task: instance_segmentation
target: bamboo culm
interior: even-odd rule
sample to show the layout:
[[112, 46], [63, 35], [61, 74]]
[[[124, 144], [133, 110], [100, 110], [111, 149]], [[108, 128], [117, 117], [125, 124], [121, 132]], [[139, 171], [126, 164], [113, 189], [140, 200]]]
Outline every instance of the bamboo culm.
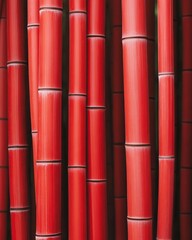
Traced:
[[106, 4], [105, 0], [97, 0], [99, 1], [90, 0], [87, 5], [88, 19], [87, 28], [88, 60], [88, 73], [87, 106], [87, 144], [88, 142], [87, 169], [88, 213], [88, 239], [93, 240], [99, 239], [103, 240], [107, 239], [107, 204], [106, 161], [106, 134], [105, 117], [106, 113], [105, 96], [105, 4]]
[[138, 0], [134, 1], [128, 0], [122, 0], [122, 33], [123, 55], [124, 83], [125, 124], [125, 137], [126, 159], [127, 183], [127, 190], [128, 194], [127, 209], [128, 239], [141, 239], [152, 240], [152, 200], [151, 177], [151, 148], [150, 144], [149, 113], [149, 84], [148, 80], [147, 33], [146, 1], [142, 1]]
[[112, 101], [113, 141], [113, 152], [114, 184], [114, 197], [115, 219], [115, 239], [127, 239], [127, 220], [126, 216], [127, 208], [126, 177], [125, 148], [124, 144], [125, 140], [124, 125], [124, 109], [123, 74], [122, 51], [122, 43], [121, 39], [122, 35], [121, 9], [121, 0], [113, 0], [111, 4], [112, 28], [112, 66], [111, 70], [112, 86]]
[[30, 197], [29, 190], [30, 192], [29, 183], [29, 144], [28, 133], [29, 129], [28, 118], [28, 104], [27, 81], [28, 81], [27, 74], [27, 34], [26, 1], [22, 0], [11, 1], [7, 0], [7, 48], [8, 52], [7, 57], [8, 81], [8, 145], [9, 167], [10, 210], [11, 226], [11, 237], [15, 240], [26, 240], [30, 239]]
[[8, 171], [8, 115], [7, 111], [8, 99], [7, 92], [8, 94], [7, 83], [7, 47], [6, 38], [7, 40], [6, 31], [6, 5], [5, 1], [1, 1], [0, 4], [0, 61], [0, 230], [0, 240], [7, 240], [8, 234], [8, 227], [9, 205], [9, 199], [8, 178], [9, 180]]
[[192, 21], [192, 2], [188, 0], [180, 1], [181, 11], [182, 35], [182, 97], [181, 129], [181, 142], [180, 165], [180, 240], [188, 240], [192, 238], [192, 232], [191, 228], [192, 220], [192, 208], [191, 204], [192, 198], [192, 162], [191, 158], [192, 150], [191, 152], [192, 132], [192, 101], [191, 97], [192, 81], [192, 58], [190, 53], [192, 50], [192, 44], [191, 46], [192, 38], [192, 31], [191, 27]]
[[174, 82], [174, 44], [173, 40], [174, 36], [173, 19], [173, 0], [159, 0], [158, 3], [158, 63], [159, 85], [159, 179], [158, 202], [158, 210], [157, 233], [157, 239], [172, 239], [173, 211], [174, 180], [175, 151], [174, 139], [175, 137], [175, 113]]
[[[37, 181], [36, 200], [36, 240], [47, 239], [61, 240], [62, 229], [61, 226], [61, 178], [62, 156], [62, 26], [63, 4], [63, 0], [57, 0], [53, 1], [49, 0], [39, 0], [39, 20], [40, 24], [39, 31], [39, 69], [38, 92], [38, 142], [37, 151], [36, 174]], [[50, 41], [46, 41], [48, 37]]]
[[68, 130], [68, 143], [69, 141], [68, 150], [68, 192], [69, 214], [68, 220], [69, 222], [69, 240], [87, 240], [87, 213], [86, 204], [87, 200], [86, 181], [86, 113], [87, 77], [86, 67], [87, 63], [86, 59], [87, 47], [86, 35], [87, 13], [85, 0], [71, 0], [69, 3], [69, 38], [70, 42], [69, 55], [69, 94], [68, 98], [69, 110], [68, 120], [70, 127]]

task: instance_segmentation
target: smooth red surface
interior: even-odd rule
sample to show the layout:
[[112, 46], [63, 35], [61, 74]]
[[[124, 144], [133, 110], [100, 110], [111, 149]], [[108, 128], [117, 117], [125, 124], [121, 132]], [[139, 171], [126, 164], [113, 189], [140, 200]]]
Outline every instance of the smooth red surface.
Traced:
[[[36, 185], [36, 180], [37, 182], [36, 177], [37, 179], [36, 172], [36, 168], [37, 156], [38, 142], [38, 133], [32, 133], [32, 139], [33, 153], [33, 161], [34, 173], [34, 177], [35, 187]], [[36, 187], [35, 188], [36, 190]]]
[[127, 39], [123, 41], [123, 52], [124, 74], [124, 92], [125, 114], [125, 138], [127, 144], [137, 144], [141, 145], [150, 143], [149, 126], [149, 102], [148, 79], [147, 51], [147, 39]]
[[104, 107], [105, 105], [105, 39], [100, 37], [92, 37], [87, 40], [88, 41], [87, 45], [88, 49], [88, 74], [87, 72], [88, 82], [88, 95], [87, 106], [92, 107]]
[[39, 77], [38, 73], [38, 68], [39, 54], [38, 56], [39, 50], [39, 27], [35, 26], [36, 27], [29, 27], [28, 30], [28, 58], [29, 64], [28, 62], [29, 68], [29, 83], [30, 101], [31, 121], [31, 125], [32, 131], [37, 131], [38, 127], [38, 77]]
[[26, 89], [27, 87], [27, 66], [24, 64], [9, 64], [8, 67], [8, 94], [9, 92], [8, 99], [8, 117], [9, 121], [8, 122], [8, 142], [9, 146], [25, 146], [28, 144], [27, 127], [27, 113], [28, 105]]
[[155, 45], [155, 41], [152, 41], [148, 40], [147, 42], [147, 46], [148, 62], [148, 73], [149, 89], [149, 97], [154, 98], [156, 94], [155, 83], [156, 85], [156, 72], [155, 68], [156, 70], [155, 63], [155, 52], [156, 48]]
[[13, 149], [9, 149], [9, 172], [10, 200], [10, 208], [13, 209], [20, 209], [29, 207], [29, 177], [28, 179], [29, 173], [29, 150], [26, 148], [15, 148]]
[[43, 91], [39, 91], [38, 104], [39, 109], [38, 120], [38, 153], [37, 160], [40, 161], [61, 161], [62, 156], [62, 148], [61, 144], [62, 132], [62, 91], [46, 90], [41, 90]]
[[37, 180], [36, 201], [37, 205], [36, 206], [36, 234], [45, 236], [48, 235], [53, 235], [61, 233], [61, 163], [37, 163], [36, 169], [37, 171]]
[[192, 69], [192, 57], [190, 53], [192, 50], [192, 44], [191, 46], [192, 38], [192, 32], [191, 28], [192, 22], [192, 16], [188, 17], [183, 17], [182, 20], [182, 54], [182, 68], [186, 70]]
[[[29, 0], [27, 1], [28, 13], [27, 11], [28, 15], [28, 26], [31, 25], [39, 24], [39, 0]], [[27, 46], [30, 47], [30, 45]]]
[[106, 240], [108, 231], [107, 226], [107, 210], [106, 212], [107, 206], [107, 197], [106, 192], [107, 194], [107, 189], [106, 182], [89, 182], [87, 183], [88, 191], [88, 239], [91, 240]]
[[116, 143], [120, 143], [124, 144], [125, 140], [124, 132], [125, 128], [124, 117], [124, 97], [122, 93], [114, 93], [112, 97], [112, 106], [113, 122], [113, 142]]
[[106, 178], [106, 139], [105, 118], [105, 109], [88, 109], [87, 112], [87, 141], [88, 147], [87, 162], [88, 168], [87, 175], [87, 179], [96, 180], [105, 180]]
[[152, 220], [129, 220], [129, 218], [127, 222], [128, 226], [128, 239], [131, 240], [137, 240], [141, 239], [146, 240], [152, 240]]
[[87, 214], [86, 193], [86, 168], [69, 168], [68, 171], [68, 202], [69, 216], [68, 220], [69, 220], [68, 226], [69, 232], [69, 239], [71, 240], [75, 240], [77, 239], [82, 240], [86, 240], [87, 238], [87, 231], [86, 227], [87, 221]]
[[125, 149], [124, 145], [114, 145], [113, 147], [113, 151], [114, 177], [114, 194], [115, 198], [119, 198], [124, 197], [126, 198], [126, 170], [125, 153]]
[[7, 69], [5, 68], [0, 68], [0, 118], [5, 119], [6, 119], [8, 114], [7, 111], [8, 111], [7, 107], [8, 103], [7, 104], [8, 98], [8, 93], [7, 89], [8, 85], [7, 80]]
[[173, 207], [173, 196], [174, 190], [173, 192], [174, 186], [174, 165], [175, 159], [171, 158], [161, 158], [159, 161], [159, 190], [158, 197], [159, 195], [158, 202], [158, 221], [157, 238], [160, 239], [172, 239], [172, 235]]
[[191, 229], [192, 221], [192, 215], [190, 214], [181, 214], [180, 217], [180, 240], [191, 240], [192, 238], [192, 227]]
[[174, 143], [175, 135], [175, 130], [174, 119], [175, 121], [174, 110], [175, 99], [174, 92], [174, 76], [170, 75], [163, 75], [159, 77], [159, 155], [164, 157], [165, 156], [174, 156], [175, 152], [175, 141]]
[[124, 198], [116, 198], [114, 199], [115, 217], [115, 239], [127, 240], [127, 219], [126, 215], [127, 209], [126, 197]]
[[[63, 15], [62, 11], [53, 9], [41, 9], [40, 12], [40, 16], [39, 39], [39, 88], [45, 88], [62, 89], [62, 17]], [[49, 36], [49, 38], [46, 37]]]
[[5, 18], [1, 18], [0, 21], [0, 66], [2, 67], [6, 67], [7, 63], [7, 39], [6, 35], [7, 27], [7, 20]]
[[9, 206], [8, 203], [8, 178], [9, 180], [8, 172], [8, 168], [2, 168], [0, 165], [0, 212], [3, 211], [7, 211]]
[[8, 151], [7, 147], [8, 145], [8, 141], [7, 137], [8, 138], [7, 134], [8, 130], [7, 125], [7, 120], [0, 120], [0, 166], [8, 166]]
[[69, 3], [69, 12], [79, 12], [83, 11], [81, 12], [86, 12], [86, 0], [70, 0]]
[[[69, 120], [70, 127], [68, 130], [68, 166], [86, 166], [86, 97], [84, 96], [69, 96], [68, 102], [69, 104], [69, 108], [68, 106], [69, 111], [69, 115], [68, 122]], [[77, 125], [77, 121], [78, 119], [78, 123]]]
[[27, 36], [26, 32], [27, 30], [26, 25], [27, 27], [26, 5], [27, 1], [25, 0], [17, 0], [13, 1], [11, 0], [7, 0], [7, 42], [8, 50], [7, 61], [10, 62], [26, 62], [27, 60]]
[[88, 11], [87, 20], [87, 33], [88, 35], [99, 36], [105, 36], [105, 10], [106, 0], [96, 0], [98, 1], [93, 0], [89, 0], [87, 3], [87, 13]]
[[112, 30], [112, 55], [113, 57], [111, 59], [111, 68], [112, 90], [114, 92], [123, 92], [123, 74], [122, 49], [122, 42], [121, 37], [122, 39], [122, 33], [121, 26], [119, 27], [114, 27]]
[[0, 212], [0, 231], [1, 229], [0, 234], [0, 236], [2, 240], [7, 240], [8, 234], [7, 226], [8, 218], [8, 213], [4, 212]]
[[3, 211], [8, 211], [9, 206], [8, 201], [9, 201], [8, 196], [8, 178], [9, 180], [8, 172], [8, 168], [1, 168], [0, 166], [0, 212]]
[[39, 0], [39, 4], [40, 8], [57, 8], [62, 9], [63, 7], [63, 1], [61, 0]]
[[181, 148], [180, 155], [181, 167], [192, 167], [192, 157], [191, 159], [192, 153], [192, 148], [190, 147], [192, 140], [192, 124], [188, 123], [182, 123], [181, 128]]
[[146, 13], [147, 1], [139, 0], [133, 0], [135, 1], [129, 0], [122, 0], [122, 23], [123, 21], [122, 28], [122, 36], [123, 38], [134, 37], [147, 37], [147, 26]]
[[159, 0], [158, 3], [158, 69], [159, 73], [173, 73], [174, 71], [174, 58], [173, 47], [174, 49], [173, 40], [173, 0], [168, 0], [170, 1], [164, 0]]
[[[191, 97], [192, 81], [192, 71], [183, 71], [182, 76], [182, 117], [182, 121], [188, 122], [192, 122], [192, 101]], [[191, 62], [192, 64], [192, 61]]]
[[30, 228], [30, 211], [28, 210], [24, 210], [22, 211], [11, 211], [10, 215], [11, 221], [11, 239], [14, 240], [29, 240], [31, 239]]
[[151, 174], [151, 167], [150, 150], [150, 146], [126, 146], [126, 158], [127, 188], [128, 198], [127, 202], [128, 210], [128, 217], [134, 219], [145, 219], [152, 218], [152, 197]]
[[181, 213], [185, 213], [187, 214], [192, 213], [192, 207], [191, 203], [192, 201], [192, 169], [186, 168], [181, 168], [180, 171], [180, 211]]
[[69, 33], [70, 33], [69, 38], [69, 43], [70, 41], [69, 48], [69, 94], [86, 94], [86, 89], [87, 85], [86, 79], [87, 81], [86, 70], [86, 56], [87, 58], [86, 49], [86, 45], [87, 41], [86, 34], [86, 14], [84, 13], [72, 13], [74, 14], [70, 14], [69, 19], [70, 24]]

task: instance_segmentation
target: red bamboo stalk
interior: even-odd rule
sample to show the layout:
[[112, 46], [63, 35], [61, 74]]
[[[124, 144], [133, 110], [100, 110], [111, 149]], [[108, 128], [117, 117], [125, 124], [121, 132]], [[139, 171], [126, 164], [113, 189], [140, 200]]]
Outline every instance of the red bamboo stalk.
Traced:
[[173, 0], [159, 0], [158, 3], [158, 61], [159, 83], [159, 186], [158, 209], [158, 220], [157, 239], [172, 239], [173, 204], [174, 184], [174, 172], [175, 152], [174, 139], [175, 129], [174, 96], [174, 47], [173, 36], [174, 32], [173, 25]]
[[152, 202], [151, 179], [151, 150], [150, 141], [149, 118], [149, 103], [148, 74], [147, 41], [147, 23], [146, 10], [147, 8], [146, 1], [140, 0], [133, 1], [131, 0], [122, 0], [122, 30], [124, 81], [125, 126], [125, 141], [126, 155], [127, 185], [128, 199], [127, 204], [128, 210], [127, 214], [128, 234], [128, 239], [152, 239]]
[[9, 176], [10, 198], [11, 226], [11, 235], [13, 240], [25, 240], [30, 239], [30, 208], [29, 185], [29, 156], [28, 133], [28, 124], [27, 122], [28, 118], [27, 111], [28, 107], [27, 102], [27, 62], [26, 29], [26, 1], [20, 0], [13, 1], [9, 0], [7, 2], [7, 33], [8, 53], [7, 57], [8, 75], [8, 142], [9, 164]]
[[68, 120], [69, 126], [68, 138], [69, 142], [68, 147], [68, 185], [69, 223], [69, 240], [87, 240], [87, 220], [86, 197], [86, 90], [86, 19], [86, 0], [73, 0], [69, 2], [69, 30], [70, 34], [69, 39], [70, 43], [69, 48], [69, 96], [68, 98], [69, 102], [69, 115]]
[[124, 144], [125, 140], [124, 129], [124, 104], [123, 81], [123, 75], [122, 52], [122, 43], [121, 39], [122, 33], [121, 10], [121, 0], [113, 0], [111, 4], [112, 26], [112, 69], [111, 73], [112, 81], [112, 100], [113, 134], [113, 151], [114, 173], [114, 196], [115, 218], [115, 239], [127, 239], [127, 221], [126, 217], [127, 207], [126, 180], [126, 176], [125, 149]]
[[39, 0], [28, 0], [28, 50], [28, 54], [29, 64], [28, 62], [29, 70], [29, 89], [30, 95], [31, 127], [32, 135], [33, 151], [33, 155], [34, 171], [35, 187], [36, 185], [36, 171], [37, 149], [37, 144], [38, 122], [38, 68], [39, 54], [38, 56], [39, 50]]
[[106, 4], [104, 0], [90, 0], [88, 3], [88, 31], [87, 29], [88, 37], [88, 85], [87, 116], [88, 133], [87, 137], [88, 149], [88, 154], [87, 165], [88, 169], [87, 173], [88, 189], [88, 239], [93, 240], [98, 239], [103, 240], [107, 239], [107, 200], [106, 167], [106, 134], [105, 117], [106, 113], [105, 92], [105, 4]]
[[62, 14], [63, 16], [62, 7], [63, 0], [39, 0], [39, 19], [40, 23], [39, 34], [39, 70], [38, 93], [38, 147], [37, 151], [36, 176], [37, 181], [36, 192], [36, 240], [47, 239], [61, 240], [61, 178], [62, 156]]
[[191, 228], [192, 220], [192, 208], [191, 204], [192, 198], [192, 162], [191, 158], [192, 154], [191, 148], [192, 134], [192, 101], [191, 97], [192, 81], [192, 58], [190, 53], [192, 50], [192, 31], [191, 27], [192, 21], [192, 2], [188, 0], [180, 1], [181, 9], [182, 36], [182, 103], [181, 126], [181, 143], [180, 166], [180, 240], [187, 240], [192, 239], [192, 232]]
[[[3, 8], [2, 13], [0, 17], [0, 230], [0, 240], [7, 240], [8, 232], [8, 222], [9, 204], [8, 195], [9, 197], [8, 190], [8, 149], [7, 151], [8, 145], [8, 130], [7, 126], [8, 122], [7, 110], [7, 104], [8, 100], [7, 95], [7, 45], [6, 38], [7, 40], [6, 33], [6, 4], [3, 0]], [[1, 3], [2, 5], [2, 0]]]

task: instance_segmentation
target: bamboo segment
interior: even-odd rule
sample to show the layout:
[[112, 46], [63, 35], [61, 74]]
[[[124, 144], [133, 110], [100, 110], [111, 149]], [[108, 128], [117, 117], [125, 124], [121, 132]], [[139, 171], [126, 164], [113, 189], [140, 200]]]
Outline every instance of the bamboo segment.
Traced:
[[78, 239], [83, 240], [87, 240], [87, 209], [86, 204], [87, 200], [86, 184], [86, 100], [87, 91], [86, 87], [87, 83], [86, 68], [87, 63], [86, 54], [86, 26], [87, 22], [86, 5], [86, 0], [73, 0], [69, 2], [69, 27], [70, 25], [69, 34], [69, 75], [69, 95], [68, 99], [69, 113], [68, 120], [70, 128], [68, 134], [68, 184], [69, 220], [69, 239], [72, 240]]
[[88, 22], [87, 26], [88, 48], [88, 83], [87, 116], [87, 136], [88, 150], [87, 165], [88, 169], [87, 173], [88, 189], [88, 239], [93, 240], [100, 239], [102, 240], [107, 239], [107, 206], [106, 171], [106, 134], [105, 117], [106, 113], [105, 92], [105, 4], [106, 4], [104, 0], [97, 0], [99, 1], [90, 0], [88, 3]]
[[112, 81], [112, 112], [113, 122], [113, 147], [114, 181], [114, 196], [115, 218], [115, 239], [127, 239], [127, 225], [126, 214], [127, 210], [126, 201], [127, 203], [126, 188], [125, 153], [124, 143], [125, 141], [124, 130], [124, 104], [123, 81], [123, 75], [122, 52], [122, 44], [121, 39], [122, 33], [121, 10], [121, 0], [113, 0], [111, 4], [112, 26], [112, 67], [111, 71]]
[[31, 121], [32, 138], [33, 150], [33, 157], [34, 171], [35, 187], [36, 185], [36, 169], [37, 151], [37, 147], [38, 117], [38, 62], [39, 58], [38, 54], [39, 50], [39, 0], [28, 0], [28, 44], [29, 74], [29, 85], [30, 99]]
[[157, 239], [172, 239], [173, 198], [174, 188], [174, 168], [175, 150], [174, 141], [175, 129], [174, 96], [174, 58], [173, 54], [174, 50], [173, 33], [173, 0], [167, 1], [158, 1], [158, 60], [159, 82], [159, 189], [158, 212], [158, 220]]
[[147, 34], [146, 1], [138, 0], [137, 1], [123, 0], [122, 3], [122, 29], [124, 82], [124, 93], [125, 115], [125, 136], [126, 152], [127, 186], [128, 198], [127, 205], [128, 209], [127, 213], [128, 235], [128, 239], [152, 239], [152, 206], [151, 171], [151, 148], [150, 143], [149, 114], [149, 102], [148, 61], [147, 55], [148, 48], [147, 39]]
[[28, 110], [27, 87], [27, 61], [26, 28], [26, 1], [18, 0], [13, 2], [9, 0], [7, 2], [7, 33], [8, 53], [7, 57], [8, 75], [8, 139], [9, 165], [9, 176], [10, 198], [11, 226], [11, 237], [15, 240], [24, 240], [30, 239], [30, 208], [29, 185], [29, 160], [28, 137], [28, 115], [27, 108]]
[[54, 239], [61, 240], [61, 180], [62, 158], [62, 14], [62, 1], [46, 1], [40, 0], [39, 5], [39, 20], [40, 24], [39, 31], [39, 69], [38, 92], [38, 146], [37, 150], [36, 175], [37, 182], [36, 189], [36, 239]]
[[190, 52], [192, 49], [192, 43], [191, 45], [192, 37], [192, 32], [191, 28], [192, 20], [192, 5], [191, 1], [186, 0], [184, 1], [180, 1], [181, 9], [182, 36], [182, 103], [181, 126], [181, 143], [180, 166], [180, 239], [182, 240], [186, 239], [187, 240], [192, 238], [192, 233], [190, 225], [192, 224], [192, 208], [191, 204], [192, 196], [191, 184], [192, 180], [192, 163], [191, 158], [192, 150], [191, 152], [192, 130], [192, 113], [191, 109], [192, 105], [191, 95], [192, 83], [192, 60]]
[[6, 25], [7, 20], [6, 19], [6, 14], [5, 1], [1, 1], [1, 8], [3, 4], [3, 9], [2, 13], [0, 17], [0, 239], [7, 240], [8, 226], [8, 221], [9, 203], [8, 196], [9, 198], [8, 185], [8, 149], [7, 151], [8, 145], [8, 134], [7, 117], [8, 119], [7, 112], [8, 111], [7, 104], [8, 100], [7, 95], [7, 58]]

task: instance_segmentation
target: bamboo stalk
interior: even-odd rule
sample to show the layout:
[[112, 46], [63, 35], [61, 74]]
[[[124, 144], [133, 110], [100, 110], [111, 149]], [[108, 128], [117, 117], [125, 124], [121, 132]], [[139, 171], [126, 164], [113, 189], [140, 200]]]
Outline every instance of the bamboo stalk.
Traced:
[[38, 147], [37, 151], [36, 176], [37, 181], [36, 200], [36, 240], [47, 239], [61, 240], [61, 178], [62, 156], [62, 17], [63, 13], [62, 6], [63, 0], [57, 0], [53, 1], [49, 0], [40, 0], [39, 5], [39, 19], [40, 23], [39, 34], [39, 70], [38, 93]]
[[124, 104], [123, 81], [123, 75], [122, 52], [122, 44], [121, 39], [122, 33], [121, 10], [121, 0], [113, 0], [111, 4], [112, 26], [112, 67], [111, 71], [112, 81], [112, 100], [113, 134], [113, 151], [114, 173], [114, 196], [115, 218], [115, 239], [127, 239], [127, 222], [126, 218], [127, 204], [126, 183], [125, 156], [125, 149], [124, 144], [125, 140], [124, 131]]
[[30, 239], [30, 207], [29, 184], [29, 156], [27, 112], [28, 107], [27, 102], [27, 57], [26, 34], [26, 1], [20, 0], [13, 1], [7, 0], [7, 33], [8, 53], [7, 57], [8, 77], [8, 142], [9, 164], [9, 177], [10, 199], [11, 230], [11, 237], [15, 240], [24, 240]]
[[173, 209], [174, 179], [174, 172], [175, 152], [174, 139], [175, 131], [174, 94], [174, 47], [173, 36], [174, 32], [173, 25], [173, 1], [162, 0], [158, 2], [158, 61], [159, 83], [159, 186], [158, 209], [158, 220], [157, 239], [172, 239]]
[[104, 0], [97, 0], [99, 1], [90, 0], [88, 3], [88, 28], [87, 32], [88, 42], [88, 83], [87, 116], [87, 136], [88, 150], [87, 165], [88, 169], [87, 173], [88, 201], [88, 239], [92, 240], [100, 239], [102, 240], [107, 239], [107, 206], [106, 171], [106, 134], [105, 117], [106, 113], [105, 104], [105, 4], [106, 4]]
[[86, 29], [86, 0], [73, 0], [69, 2], [69, 22], [70, 30], [69, 39], [70, 43], [69, 48], [69, 95], [68, 99], [69, 103], [69, 112], [68, 121], [69, 125], [68, 134], [68, 175], [68, 191], [69, 215], [68, 217], [69, 221], [69, 239], [74, 240], [78, 239], [83, 240], [87, 240], [87, 229], [86, 188], [86, 91], [87, 93], [86, 84]]
[[7, 151], [8, 145], [8, 129], [7, 127], [8, 123], [7, 108], [7, 104], [8, 100], [7, 95], [7, 58], [6, 25], [6, 5], [5, 1], [1, 1], [0, 9], [2, 7], [4, 8], [0, 10], [1, 15], [0, 18], [0, 230], [1, 228], [0, 235], [0, 240], [6, 240], [8, 236], [8, 219], [9, 207], [9, 203], [8, 196], [9, 198], [8, 185], [8, 149]]
[[33, 145], [33, 157], [34, 169], [35, 187], [36, 185], [36, 168], [37, 152], [37, 148], [38, 118], [38, 60], [39, 54], [38, 56], [39, 48], [39, 0], [28, 0], [28, 44], [29, 74], [29, 84], [30, 100], [31, 122], [32, 139]]
[[152, 239], [152, 202], [151, 179], [151, 150], [150, 141], [149, 118], [149, 102], [148, 75], [147, 40], [147, 32], [146, 1], [140, 1], [122, 0], [122, 32], [123, 54], [124, 84], [125, 123], [125, 137], [126, 159], [127, 181], [127, 185], [128, 199], [127, 204], [128, 210], [127, 214], [128, 234], [128, 239]]
[[191, 109], [192, 105], [191, 95], [192, 83], [191, 79], [192, 77], [192, 59], [190, 53], [192, 49], [192, 43], [191, 45], [192, 37], [192, 32], [191, 28], [192, 20], [192, 2], [187, 0], [183, 1], [180, 1], [181, 9], [182, 36], [182, 103], [181, 126], [181, 143], [180, 166], [180, 240], [187, 240], [192, 238], [192, 233], [190, 225], [192, 224], [192, 208], [191, 204], [192, 196], [191, 184], [192, 178], [192, 164], [191, 157], [192, 153], [191, 149], [192, 133], [192, 113]]
[[33, 160], [34, 185], [33, 197], [32, 206], [32, 221], [33, 227], [32, 225], [33, 230], [32, 233], [33, 237], [35, 235], [36, 223], [36, 211], [35, 200], [37, 180], [36, 177], [36, 171], [37, 151], [38, 129], [38, 77], [39, 71], [38, 73], [39, 49], [39, 0], [28, 0], [28, 24], [27, 28], [28, 32], [28, 56], [29, 86], [30, 108], [31, 126], [32, 138]]

